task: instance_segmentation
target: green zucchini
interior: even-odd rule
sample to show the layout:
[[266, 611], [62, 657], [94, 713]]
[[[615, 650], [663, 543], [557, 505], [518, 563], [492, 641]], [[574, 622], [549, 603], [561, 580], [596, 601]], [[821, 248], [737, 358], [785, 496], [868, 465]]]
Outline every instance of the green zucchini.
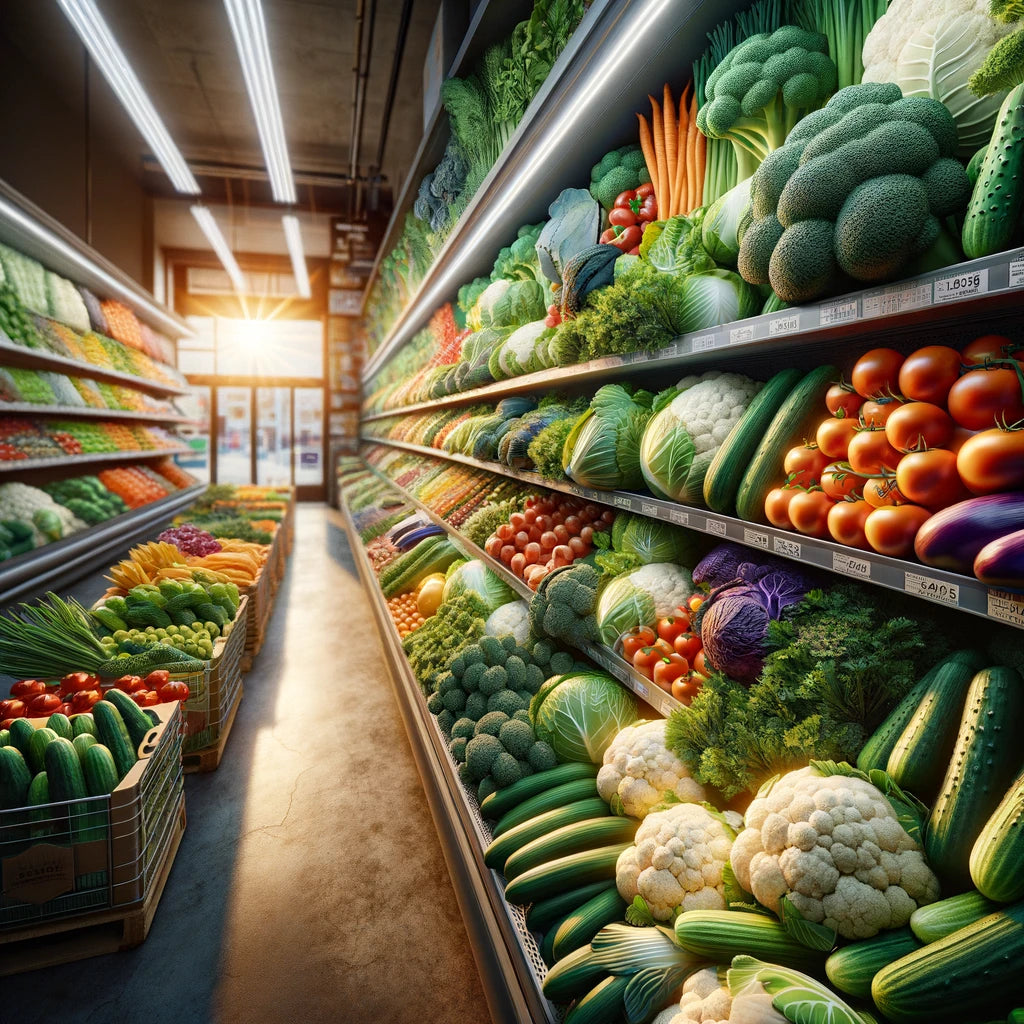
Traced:
[[546, 790], [520, 803], [502, 816], [496, 824], [492, 834], [494, 838], [498, 838], [512, 828], [543, 813], [560, 808], [572, 803], [598, 796], [596, 778], [586, 777], [562, 784]]
[[47, 746], [50, 742], [57, 738], [57, 733], [46, 726], [35, 730], [29, 739], [28, 750], [26, 761], [30, 771], [33, 775], [44, 770], [44, 753]]
[[737, 490], [745, 469], [777, 413], [779, 408], [803, 377], [801, 371], [791, 368], [777, 372], [751, 400], [746, 409], [715, 454], [704, 476], [703, 495], [707, 507], [722, 514], [731, 514], [734, 510]]
[[974, 650], [957, 651], [937, 667], [926, 692], [894, 745], [885, 769], [896, 783], [930, 805], [936, 794], [952, 754], [967, 692], [976, 673], [986, 666], [983, 656]]
[[116, 688], [112, 688], [105, 694], [104, 699], [116, 707], [127, 729], [133, 749], [136, 752], [148, 734], [153, 728], [153, 724], [140, 706], [126, 693]]
[[554, 931], [553, 954], [556, 962], [580, 948], [589, 948], [592, 939], [602, 927], [613, 922], [623, 921], [627, 905], [615, 888], [611, 887], [594, 897], [567, 917]]
[[110, 750], [120, 779], [124, 778], [137, 761], [135, 749], [131, 744], [127, 728], [117, 708], [105, 699], [93, 705], [92, 712], [100, 741]]
[[825, 972], [833, 987], [844, 994], [870, 1000], [872, 979], [881, 968], [918, 949], [921, 944], [908, 926], [881, 932], [874, 937], [844, 946], [833, 952], [825, 962]]
[[567, 825], [581, 821], [610, 816], [608, 805], [599, 797], [595, 796], [560, 807], [532, 818], [510, 829], [491, 842], [484, 854], [485, 865], [495, 870], [503, 871], [507, 859], [518, 850], [531, 842]]
[[596, 882], [560, 893], [547, 899], [536, 901], [531, 905], [526, 915], [526, 922], [529, 929], [534, 932], [545, 932], [553, 922], [559, 921], [600, 893], [615, 888], [614, 881], [600, 880]]
[[567, 762], [545, 771], [539, 772], [524, 778], [510, 786], [496, 791], [485, 798], [479, 807], [485, 818], [496, 821], [513, 808], [527, 799], [558, 785], [584, 778], [595, 778], [600, 767], [590, 762]]
[[508, 883], [505, 890], [506, 900], [521, 905], [527, 905], [537, 900], [547, 898], [566, 888], [574, 888], [601, 880], [614, 881], [616, 863], [620, 854], [632, 844], [621, 843], [572, 854], [530, 869]]
[[527, 843], [508, 857], [505, 864], [504, 875], [509, 881], [533, 868], [571, 854], [619, 842], [632, 843], [640, 823], [635, 819], [607, 815], [565, 825]]
[[61, 712], [53, 712], [47, 720], [46, 726], [51, 729], [58, 735], [69, 740], [73, 738], [73, 733], [70, 719]]
[[570, 953], [555, 963], [548, 972], [542, 984], [542, 991], [546, 998], [556, 1003], [567, 1003], [572, 999], [587, 992], [601, 979], [607, 975], [606, 969], [595, 961], [595, 955], [588, 944]]
[[599, 983], [573, 1005], [563, 1019], [563, 1024], [615, 1024], [622, 1019], [624, 1012], [624, 998], [625, 990], [630, 980], [630, 976], [610, 976]]
[[76, 736], [84, 734], [96, 735], [96, 729], [93, 717], [90, 713], [80, 713], [71, 717], [72, 739]]
[[675, 923], [676, 941], [686, 950], [712, 962], [729, 963], [735, 955], [747, 954], [769, 962], [804, 971], [819, 972], [826, 953], [813, 950], [792, 938], [778, 920], [759, 913], [744, 911], [710, 910], [688, 910], [678, 916]]
[[5, 810], [24, 807], [32, 776], [24, 757], [17, 747], [10, 745], [0, 748], [0, 810]]
[[745, 463], [729, 461], [733, 472], [744, 472], [735, 495], [736, 515], [749, 522], [766, 523], [765, 498], [771, 489], [780, 485], [784, 476], [783, 463], [787, 451], [811, 437], [821, 419], [825, 395], [831, 384], [839, 378], [839, 372], [834, 366], [826, 365], [812, 370], [802, 377], [779, 406], [768, 427], [762, 432], [755, 451]]
[[996, 123], [966, 210], [962, 233], [962, 245], [967, 258], [973, 259], [999, 252], [1010, 247], [1019, 228], [1021, 215], [1024, 210], [1024, 82], [1008, 92], [997, 116]]
[[30, 738], [35, 731], [34, 727], [28, 719], [24, 718], [18, 718], [13, 721], [9, 727], [10, 741], [10, 745], [18, 749], [24, 757], [27, 757]]
[[911, 915], [909, 926], [916, 938], [923, 944], [934, 942], [984, 917], [997, 909], [996, 904], [977, 891], [973, 890], [955, 895], [918, 908]]
[[1002, 902], [1013, 902], [1024, 897], [1024, 787], [1024, 771], [1022, 771], [1007, 791], [1002, 800], [983, 827], [972, 849], [969, 864], [972, 880], [980, 892], [990, 899]]
[[971, 850], [984, 825], [999, 804], [1020, 767], [1019, 729], [1024, 713], [1024, 681], [1014, 668], [997, 666], [979, 671], [970, 684], [952, 757], [927, 825], [925, 850], [928, 861], [944, 883], [956, 892], [970, 887], [969, 863]]
[[894, 1024], [934, 1024], [958, 1024], [976, 1017], [982, 1006], [985, 1014], [1007, 1013], [1021, 1002], [1022, 988], [1020, 962], [1024, 952], [1024, 904], [1018, 903], [985, 917], [882, 968], [872, 982], [872, 998], [883, 1015]]

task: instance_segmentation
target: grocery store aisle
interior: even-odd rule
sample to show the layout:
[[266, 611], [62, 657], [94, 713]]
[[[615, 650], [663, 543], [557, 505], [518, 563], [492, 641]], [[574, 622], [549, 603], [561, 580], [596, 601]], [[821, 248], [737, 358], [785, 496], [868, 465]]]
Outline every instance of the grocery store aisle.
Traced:
[[485, 1024], [490, 1017], [447, 872], [389, 683], [381, 646], [338, 515], [322, 506], [299, 506], [295, 544], [262, 652], [245, 678], [245, 694], [219, 771], [186, 778], [187, 829], [149, 937], [139, 949], [0, 980], [1, 1024], [75, 1024], [247, 1024], [386, 1021], [390, 1024]]

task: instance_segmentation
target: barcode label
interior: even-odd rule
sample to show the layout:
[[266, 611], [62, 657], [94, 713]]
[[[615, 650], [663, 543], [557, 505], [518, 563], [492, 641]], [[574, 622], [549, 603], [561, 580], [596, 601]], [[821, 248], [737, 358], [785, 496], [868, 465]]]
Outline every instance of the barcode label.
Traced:
[[725, 537], [727, 533], [727, 523], [714, 519], [708, 518], [706, 521], [706, 532]]
[[932, 282], [921, 282], [912, 284], [892, 286], [865, 294], [863, 300], [863, 316], [868, 317], [885, 316], [928, 306], [932, 300]]
[[668, 512], [670, 522], [682, 526], [689, 526], [689, 513], [673, 509]]
[[641, 502], [641, 514], [653, 517], [658, 517], [659, 510], [657, 506], [647, 503]]
[[704, 351], [716, 347], [717, 341], [717, 334], [711, 333], [693, 337], [691, 344], [693, 352]]
[[1009, 264], [1009, 286], [1012, 288], [1024, 285], [1024, 258], [1020, 258], [1013, 261]]
[[751, 325], [730, 329], [729, 344], [739, 344], [748, 342], [753, 340], [754, 336], [754, 327]]
[[800, 329], [800, 313], [794, 313], [789, 315], [775, 318], [769, 321], [769, 335], [774, 337], [784, 334], [791, 333]]
[[626, 509], [632, 509], [632, 499], [625, 495], [616, 494], [613, 499], [613, 506]]
[[842, 552], [832, 552], [832, 567], [834, 571], [861, 579], [871, 579], [871, 563], [864, 559], [858, 558]]
[[773, 548], [776, 553], [793, 558], [800, 558], [802, 555], [802, 548], [800, 543], [786, 538], [775, 537], [773, 540]]
[[759, 531], [744, 528], [744, 539], [745, 543], [767, 550], [769, 549], [769, 536]]
[[857, 317], [857, 299], [850, 301], [821, 306], [819, 316], [820, 326], [827, 326], [854, 321]]
[[988, 268], [981, 269], [940, 279], [935, 282], [934, 301], [938, 303], [953, 301], [985, 293], [988, 289]]
[[989, 589], [987, 599], [987, 610], [990, 617], [1015, 626], [1024, 628], [1024, 595]]
[[905, 581], [904, 588], [906, 592], [950, 606], [957, 606], [959, 602], [959, 588], [958, 584], [943, 582], [911, 572], [905, 572]]
[[640, 696], [645, 699], [649, 696], [649, 691], [646, 685], [634, 679], [632, 682], [632, 686], [635, 692]]

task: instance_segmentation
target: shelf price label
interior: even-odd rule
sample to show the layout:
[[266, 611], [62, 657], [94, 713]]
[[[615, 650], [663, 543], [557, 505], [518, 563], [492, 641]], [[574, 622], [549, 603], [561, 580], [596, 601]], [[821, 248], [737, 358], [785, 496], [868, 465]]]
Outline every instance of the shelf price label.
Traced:
[[681, 526], [689, 526], [689, 513], [687, 512], [675, 509], [670, 509], [668, 513], [668, 518], [673, 524]]
[[583, 489], [578, 485], [573, 483], [569, 483], [567, 487], [568, 491], [573, 495], [583, 497]]
[[632, 509], [632, 499], [625, 495], [616, 494], [613, 499], [613, 506], [630, 510]]
[[730, 329], [729, 340], [729, 344], [741, 344], [749, 342], [754, 339], [754, 329], [752, 325], [748, 325]]
[[954, 583], [947, 583], [912, 572], [906, 571], [905, 576], [904, 590], [911, 594], [943, 604], [955, 607], [959, 605], [959, 585]]
[[631, 681], [631, 685], [635, 692], [644, 699], [648, 699], [650, 691], [645, 684], [633, 679]]
[[727, 535], [727, 525], [725, 522], [708, 517], [706, 521], [706, 532], [724, 537]]
[[932, 285], [930, 281], [890, 286], [866, 293], [863, 299], [863, 316], [868, 317], [885, 316], [916, 309], [929, 305], [932, 300]]
[[658, 517], [659, 513], [659, 509], [658, 506], [643, 502], [641, 502], [640, 510], [642, 515], [653, 517]]
[[800, 330], [800, 314], [797, 312], [785, 316], [777, 317], [769, 321], [769, 335], [773, 337], [794, 332]]
[[675, 706], [673, 702], [664, 698], [660, 703], [659, 711], [666, 719], [675, 710]]
[[871, 563], [864, 559], [855, 557], [844, 552], [832, 552], [832, 567], [834, 571], [860, 579], [871, 579]]
[[989, 617], [993, 618], [1020, 628], [1024, 628], [1024, 594], [1016, 594], [999, 590], [989, 590], [987, 596], [987, 610]]
[[764, 550], [769, 550], [769, 536], [761, 531], [753, 530], [746, 528], [744, 530], [744, 542], [753, 546], [759, 547]]
[[954, 301], [986, 293], [988, 289], [988, 268], [976, 270], [936, 280], [934, 291], [934, 302], [939, 303]]
[[802, 547], [799, 542], [785, 538], [775, 537], [773, 540], [773, 550], [777, 553], [789, 557], [798, 559], [802, 557]]
[[858, 306], [856, 298], [852, 300], [820, 306], [819, 313], [819, 321], [821, 326], [831, 326], [856, 320], [858, 313]]
[[1024, 283], [1024, 256], [1010, 262], [1009, 267], [1009, 286], [1012, 288], [1021, 287]]
[[707, 350], [716, 347], [717, 339], [717, 334], [711, 333], [692, 337], [691, 346], [693, 352], [698, 352]]

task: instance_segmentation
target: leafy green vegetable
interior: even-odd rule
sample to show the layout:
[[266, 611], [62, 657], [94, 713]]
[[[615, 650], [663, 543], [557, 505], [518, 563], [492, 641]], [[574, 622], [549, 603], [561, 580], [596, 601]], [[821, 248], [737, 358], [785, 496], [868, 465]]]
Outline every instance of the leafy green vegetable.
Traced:
[[542, 272], [550, 282], [561, 283], [564, 268], [573, 256], [597, 242], [601, 220], [601, 208], [587, 190], [569, 188], [562, 191], [549, 208], [549, 219], [537, 239], [536, 248]]
[[701, 238], [701, 231], [690, 217], [677, 215], [661, 223], [661, 229], [646, 250], [641, 245], [641, 254], [658, 270], [663, 272], [684, 275], [700, 271], [714, 269], [716, 263], [704, 248]]
[[528, 453], [537, 472], [546, 479], [555, 480], [564, 479], [565, 475], [562, 462], [562, 454], [566, 440], [571, 432], [577, 417], [572, 416], [567, 418], [555, 420], [542, 429], [530, 443]]
[[483, 635], [485, 620], [491, 612], [477, 594], [468, 590], [448, 600], [443, 601], [436, 614], [427, 619], [423, 625], [405, 637], [402, 646], [411, 667], [424, 693], [431, 693], [436, 687], [437, 678], [446, 668], [448, 662], [465, 647], [476, 641]]
[[487, 616], [500, 606], [516, 600], [517, 595], [498, 575], [491, 570], [479, 558], [465, 563], [447, 578], [442, 598], [446, 602], [462, 594], [473, 593], [482, 603], [487, 610]]

